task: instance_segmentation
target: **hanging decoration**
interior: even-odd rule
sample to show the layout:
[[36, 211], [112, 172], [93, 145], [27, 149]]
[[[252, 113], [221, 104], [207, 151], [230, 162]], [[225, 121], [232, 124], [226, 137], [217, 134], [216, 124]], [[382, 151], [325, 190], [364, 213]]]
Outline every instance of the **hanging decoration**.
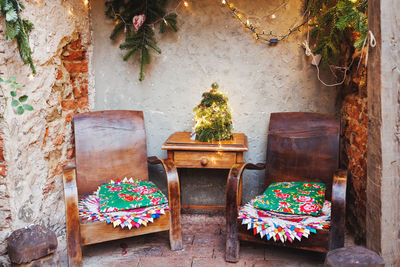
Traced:
[[[258, 40], [263, 41], [271, 45], [274, 45], [283, 40], [293, 33], [300, 30], [301, 27], [307, 23], [308, 19], [308, 10], [305, 11], [301, 19], [293, 24], [288, 30], [287, 32], [280, 34], [273, 33], [273, 31], [269, 30], [260, 29], [252, 22], [250, 17], [235, 7], [234, 4], [227, 0], [222, 0], [222, 5], [228, 8], [236, 19], [238, 19], [242, 25], [253, 33], [255, 39]], [[282, 7], [285, 3], [285, 1], [279, 6], [273, 11], [275, 11]], [[276, 18], [276, 14], [272, 14], [270, 18]]]
[[[105, 2], [106, 8], [106, 16], [114, 20], [115, 24], [113, 31], [111, 32], [110, 39], [114, 40], [122, 33], [125, 37], [125, 41], [119, 47], [123, 50], [128, 50], [123, 58], [124, 62], [128, 60], [133, 56], [138, 53], [140, 69], [139, 74], [139, 81], [143, 81], [145, 72], [144, 67], [151, 62], [151, 50], [159, 54], [162, 52], [158, 46], [155, 37], [154, 27], [158, 24], [160, 33], [165, 33], [169, 29], [175, 32], [178, 32], [177, 21], [177, 15], [175, 12], [166, 12], [166, 5], [167, 1], [163, 0], [111, 0]], [[178, 5], [174, 11], [175, 11], [180, 4], [180, 1]]]
[[218, 141], [231, 139], [233, 136], [232, 132], [233, 128], [232, 123], [232, 115], [227, 103], [228, 99], [223, 92], [218, 91], [218, 85], [216, 82], [211, 85], [212, 89], [208, 92], [203, 93], [201, 103], [194, 108], [195, 118], [195, 122], [194, 131], [196, 135], [195, 139], [204, 142]]
[[25, 19], [21, 19], [19, 14], [24, 7], [18, 0], [2, 0], [0, 3], [0, 12], [1, 16], [5, 18], [6, 30], [6, 39], [10, 41], [17, 41], [18, 48], [20, 56], [24, 64], [29, 64], [33, 74], [36, 74], [36, 71], [31, 54], [31, 50], [29, 44], [29, 34], [34, 27], [33, 23]]
[[145, 21], [146, 20], [146, 16], [143, 14], [135, 16], [133, 18], [133, 24], [137, 32], [139, 30]]

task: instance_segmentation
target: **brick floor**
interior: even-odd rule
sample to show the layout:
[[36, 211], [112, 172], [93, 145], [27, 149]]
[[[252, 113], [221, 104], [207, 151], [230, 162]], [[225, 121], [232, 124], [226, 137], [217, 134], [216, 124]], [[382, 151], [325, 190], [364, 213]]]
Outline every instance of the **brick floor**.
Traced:
[[[169, 247], [168, 233], [164, 232], [152, 234], [120, 240], [103, 243], [84, 247], [83, 254], [83, 266], [111, 266], [156, 267], [160, 266], [165, 267], [217, 267], [232, 266], [238, 267], [287, 266], [322, 266], [324, 259], [324, 254], [299, 250], [258, 245], [247, 243], [242, 243], [240, 249], [240, 261], [234, 264], [225, 262], [224, 258], [225, 254], [225, 228], [224, 217], [220, 215], [198, 214], [182, 214], [182, 220], [183, 242], [184, 249], [180, 251], [171, 251]], [[64, 255], [64, 264], [66, 264], [66, 260]]]

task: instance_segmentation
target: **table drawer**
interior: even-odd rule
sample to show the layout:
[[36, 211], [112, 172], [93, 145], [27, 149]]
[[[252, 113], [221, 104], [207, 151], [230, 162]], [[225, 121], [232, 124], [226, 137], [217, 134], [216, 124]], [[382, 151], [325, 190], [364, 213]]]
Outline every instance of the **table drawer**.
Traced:
[[229, 169], [236, 161], [236, 153], [226, 152], [221, 152], [187, 151], [174, 151], [174, 160], [176, 167], [185, 168], [214, 168]]

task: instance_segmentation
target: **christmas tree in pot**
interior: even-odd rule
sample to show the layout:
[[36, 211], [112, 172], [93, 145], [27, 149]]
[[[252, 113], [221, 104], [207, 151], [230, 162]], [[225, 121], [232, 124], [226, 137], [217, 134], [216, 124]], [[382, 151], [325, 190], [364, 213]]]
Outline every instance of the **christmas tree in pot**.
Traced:
[[208, 92], [203, 93], [201, 103], [194, 108], [195, 122], [194, 130], [196, 135], [196, 140], [207, 142], [226, 140], [233, 138], [232, 129], [233, 129], [232, 122], [232, 115], [227, 103], [228, 99], [223, 92], [218, 91], [218, 83], [214, 83], [211, 85], [212, 89]]

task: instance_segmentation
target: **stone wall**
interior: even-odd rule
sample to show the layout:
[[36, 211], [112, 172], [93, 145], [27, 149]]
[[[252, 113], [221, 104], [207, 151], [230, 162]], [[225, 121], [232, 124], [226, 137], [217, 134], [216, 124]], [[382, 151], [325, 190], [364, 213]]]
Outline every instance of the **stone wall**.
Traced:
[[[0, 220], [0, 250], [0, 255], [5, 249], [5, 244], [1, 240], [3, 240], [7, 237], [8, 233], [8, 229], [10, 228], [11, 212], [9, 204], [9, 196], [6, 179], [6, 164], [4, 156], [4, 141], [2, 137], [3, 135], [3, 130], [0, 126], [0, 218], [5, 218]], [[5, 43], [5, 38], [3, 29], [0, 25], [0, 75], [3, 75], [6, 69], [5, 62], [6, 62], [5, 51], [6, 47], [3, 45], [1, 45]], [[0, 108], [2, 111], [5, 107], [4, 97], [0, 103]]]
[[[342, 148], [341, 163], [349, 172], [349, 178], [347, 190], [347, 224], [357, 243], [365, 244], [366, 220], [366, 197], [367, 175], [367, 142], [368, 120], [367, 97], [367, 72], [362, 64], [357, 71], [357, 65], [354, 65], [350, 73], [350, 76], [343, 88], [344, 96], [341, 109], [342, 127], [342, 138], [341, 136]], [[357, 63], [359, 59], [357, 57], [355, 61]]]
[[[74, 158], [71, 123], [72, 114], [89, 110], [91, 99], [94, 93], [94, 85], [90, 74], [91, 42], [89, 28], [89, 15], [88, 8], [82, 0], [60, 1], [40, 1], [23, 1], [25, 8], [21, 16], [33, 22], [35, 28], [30, 35], [30, 43], [37, 74], [33, 76], [28, 66], [22, 63], [15, 43], [0, 39], [0, 50], [5, 49], [4, 58], [0, 60], [7, 68], [0, 68], [6, 78], [16, 75], [16, 80], [25, 87], [17, 93], [29, 95], [28, 101], [35, 109], [20, 116], [15, 114], [9, 103], [5, 108], [5, 117], [1, 124], [1, 153], [5, 158], [0, 157], [0, 255], [5, 252], [5, 238], [14, 230], [32, 224], [44, 225], [55, 231], [60, 241], [61, 249], [65, 248], [65, 229], [64, 208], [61, 171], [63, 166]], [[0, 30], [4, 25], [4, 21], [0, 21]], [[8, 92], [10, 88], [3, 87]]]

